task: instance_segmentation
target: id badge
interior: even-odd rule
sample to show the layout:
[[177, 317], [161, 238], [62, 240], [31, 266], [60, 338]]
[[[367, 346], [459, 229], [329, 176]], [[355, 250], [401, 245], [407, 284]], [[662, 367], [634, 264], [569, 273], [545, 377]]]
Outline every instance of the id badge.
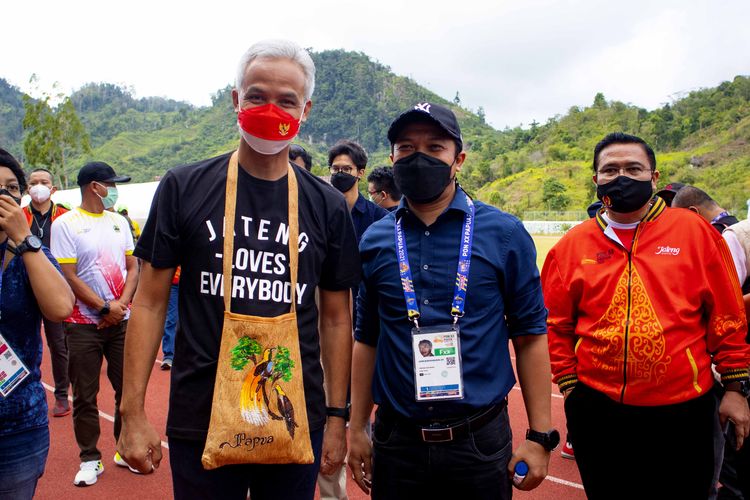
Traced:
[[412, 341], [414, 372], [414, 380], [416, 401], [420, 402], [429, 401], [462, 399], [464, 395], [460, 351], [460, 338], [458, 325], [446, 325], [412, 329]]
[[21, 360], [15, 353], [4, 337], [0, 333], [0, 395], [7, 397], [30, 373], [27, 368]]

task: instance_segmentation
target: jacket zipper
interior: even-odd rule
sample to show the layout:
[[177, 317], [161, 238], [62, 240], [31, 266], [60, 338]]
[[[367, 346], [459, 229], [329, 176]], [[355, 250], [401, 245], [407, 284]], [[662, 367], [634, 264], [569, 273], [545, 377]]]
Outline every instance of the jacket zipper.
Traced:
[[632, 299], [632, 263], [633, 249], [635, 248], [641, 227], [641, 223], [637, 227], [632, 241], [630, 250], [626, 250], [628, 255], [628, 275], [627, 298], [626, 320], [625, 324], [623, 360], [623, 383], [620, 398], [620, 402], [624, 404], [624, 398], [626, 387], [627, 379], [628, 345], [631, 307]]
[[[627, 371], [628, 349], [628, 342], [630, 319], [631, 306], [632, 270], [632, 252], [628, 250], [628, 278], [626, 319], [624, 336], [623, 382], [620, 398], [620, 402], [624, 404], [624, 397], [627, 381]], [[635, 242], [635, 234], [634, 236], [633, 245]]]

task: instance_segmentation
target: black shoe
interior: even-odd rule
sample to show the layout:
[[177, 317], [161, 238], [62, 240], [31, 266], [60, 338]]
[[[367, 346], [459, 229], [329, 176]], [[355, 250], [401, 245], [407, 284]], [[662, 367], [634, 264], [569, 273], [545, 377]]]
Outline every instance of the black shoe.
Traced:
[[170, 370], [172, 366], [172, 360], [170, 359], [164, 359], [161, 364], [161, 370], [166, 371]]

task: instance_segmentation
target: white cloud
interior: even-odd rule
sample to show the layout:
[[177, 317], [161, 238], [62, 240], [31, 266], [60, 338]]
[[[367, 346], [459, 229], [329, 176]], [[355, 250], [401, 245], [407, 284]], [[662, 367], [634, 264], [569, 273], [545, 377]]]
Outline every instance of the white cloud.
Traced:
[[465, 106], [474, 109], [483, 105], [489, 121], [498, 128], [547, 119], [575, 105], [588, 105], [599, 90], [608, 97], [653, 109], [676, 92], [714, 84], [748, 72], [750, 2], [743, 0], [711, 2], [707, 0], [604, 2], [594, 0], [460, 1], [449, 2], [390, 0], [361, 3], [340, 0], [269, 2], [236, 2], [217, 0], [191, 8], [185, 3], [136, 0], [125, 4], [88, 1], [41, 0], [33, 2], [12, 2], [2, 7], [5, 22], [4, 43], [0, 45], [0, 76], [25, 89], [33, 72], [48, 86], [57, 80], [67, 93], [89, 81], [131, 85], [139, 96], [160, 95], [204, 105], [210, 103], [210, 95], [233, 80], [236, 61], [249, 44], [265, 37], [284, 37], [317, 50], [341, 48], [365, 53], [449, 99], [458, 91]]

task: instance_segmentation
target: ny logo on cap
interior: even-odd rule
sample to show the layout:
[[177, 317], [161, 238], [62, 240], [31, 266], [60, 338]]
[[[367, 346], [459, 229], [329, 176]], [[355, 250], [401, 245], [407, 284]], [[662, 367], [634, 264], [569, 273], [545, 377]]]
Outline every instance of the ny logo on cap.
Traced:
[[430, 113], [430, 109], [431, 105], [429, 103], [425, 102], [426, 103], [418, 103], [414, 108], [415, 110], [419, 110], [428, 113]]

